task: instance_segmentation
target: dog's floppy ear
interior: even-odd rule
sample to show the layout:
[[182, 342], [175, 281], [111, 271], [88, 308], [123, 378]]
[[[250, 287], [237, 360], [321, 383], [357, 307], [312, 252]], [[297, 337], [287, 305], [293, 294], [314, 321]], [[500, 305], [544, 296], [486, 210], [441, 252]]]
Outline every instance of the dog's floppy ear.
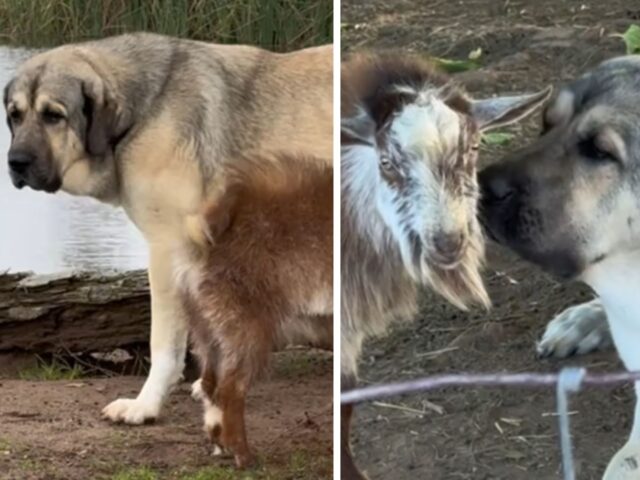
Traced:
[[472, 101], [471, 106], [471, 115], [477, 123], [479, 129], [483, 131], [504, 126], [519, 121], [532, 113], [545, 102], [548, 100], [552, 92], [552, 88], [550, 86], [536, 93], [516, 96], [505, 96]]
[[12, 78], [6, 85], [3, 91], [3, 103], [6, 109], [6, 107], [8, 102], [10, 90], [13, 85], [15, 81], [15, 78]]
[[92, 155], [99, 156], [105, 155], [130, 126], [130, 119], [119, 106], [114, 90], [105, 80], [96, 75], [82, 81], [82, 93], [84, 102], [83, 110], [86, 120], [85, 142], [87, 151]]

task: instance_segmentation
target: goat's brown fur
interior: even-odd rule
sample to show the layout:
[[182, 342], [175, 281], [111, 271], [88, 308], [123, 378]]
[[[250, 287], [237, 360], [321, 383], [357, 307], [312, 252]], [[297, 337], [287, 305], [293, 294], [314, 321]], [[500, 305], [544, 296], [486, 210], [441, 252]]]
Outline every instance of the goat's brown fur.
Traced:
[[389, 113], [398, 109], [398, 103], [404, 103], [404, 95], [393, 90], [399, 86], [409, 86], [419, 89], [427, 85], [438, 87], [452, 86], [450, 90], [443, 97], [450, 108], [463, 114], [469, 114], [471, 107], [470, 99], [460, 87], [452, 85], [450, 77], [443, 73], [432, 63], [417, 55], [408, 55], [397, 52], [373, 53], [361, 53], [353, 55], [341, 66], [341, 117], [345, 118], [355, 115], [357, 107], [364, 107], [377, 122], [382, 122]]
[[202, 389], [206, 400], [223, 411], [221, 425], [208, 425], [208, 434], [216, 444], [233, 452], [239, 467], [249, 466], [253, 458], [247, 443], [244, 422], [244, 399], [249, 386], [266, 369], [271, 351], [291, 343], [332, 348], [332, 293], [333, 259], [332, 255], [333, 177], [331, 168], [313, 160], [283, 156], [275, 160], [249, 159], [235, 162], [233, 171], [227, 172], [230, 180], [226, 188], [209, 201], [200, 215], [186, 219], [185, 230], [191, 244], [180, 284], [182, 296], [189, 316], [193, 343], [202, 363]]
[[[341, 186], [342, 190], [341, 209], [341, 320], [342, 340], [341, 353], [342, 391], [354, 388], [356, 384], [356, 364], [362, 342], [367, 337], [384, 333], [392, 321], [412, 318], [417, 310], [417, 300], [420, 283], [407, 272], [398, 247], [388, 231], [381, 236], [385, 240], [374, 242], [363, 228], [362, 218], [351, 177], [358, 174], [357, 161], [343, 156]], [[343, 64], [341, 81], [342, 93], [342, 119], [348, 119], [347, 128], [342, 130], [342, 148], [352, 145], [369, 145], [369, 139], [373, 137], [376, 145], [384, 144], [385, 124], [392, 115], [414, 100], [402, 87], [409, 87], [419, 91], [428, 88], [441, 92], [442, 102], [459, 114], [465, 130], [471, 140], [459, 146], [458, 159], [479, 135], [469, 116], [471, 105], [466, 93], [452, 85], [448, 77], [440, 73], [428, 62], [417, 57], [390, 54], [356, 55]], [[467, 239], [467, 247], [464, 257], [457, 267], [446, 270], [432, 264], [429, 269], [428, 278], [420, 279], [462, 309], [472, 302], [488, 305], [489, 301], [479, 273], [484, 254], [484, 242], [475, 217]], [[349, 443], [349, 431], [353, 409], [353, 405], [343, 405], [342, 410], [342, 479], [354, 480], [365, 478], [353, 461]], [[475, 182], [475, 158], [469, 162], [472, 167], [471, 180]], [[441, 176], [444, 183], [448, 178], [445, 171]], [[455, 168], [466, 168], [459, 161]]]

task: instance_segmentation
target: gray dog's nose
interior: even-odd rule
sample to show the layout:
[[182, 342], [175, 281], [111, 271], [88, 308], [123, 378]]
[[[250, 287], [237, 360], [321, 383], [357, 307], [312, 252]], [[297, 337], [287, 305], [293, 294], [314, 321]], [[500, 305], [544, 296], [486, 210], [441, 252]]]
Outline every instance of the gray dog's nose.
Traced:
[[28, 170], [29, 166], [33, 163], [35, 159], [34, 155], [26, 152], [20, 151], [10, 152], [8, 156], [8, 162], [10, 170], [18, 174], [24, 174]]
[[503, 202], [509, 199], [515, 193], [516, 189], [513, 183], [507, 174], [499, 169], [499, 166], [491, 166], [479, 172], [479, 181], [481, 189], [482, 199], [485, 202]]

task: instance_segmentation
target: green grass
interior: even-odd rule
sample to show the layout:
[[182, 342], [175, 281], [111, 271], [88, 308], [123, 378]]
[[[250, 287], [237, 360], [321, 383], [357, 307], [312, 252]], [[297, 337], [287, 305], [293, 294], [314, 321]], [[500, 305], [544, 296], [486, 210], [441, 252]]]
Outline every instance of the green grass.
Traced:
[[0, 438], [0, 454], [3, 452], [12, 450], [12, 445], [10, 441], [4, 438]]
[[[210, 466], [193, 470], [188, 467], [184, 467], [177, 471], [163, 473], [149, 467], [135, 467], [119, 470], [108, 479], [111, 480], [239, 480], [317, 480], [331, 477], [332, 461], [331, 457], [316, 457], [306, 451], [299, 450], [292, 454], [287, 464], [277, 466], [263, 466], [253, 470], [240, 471], [231, 466]], [[264, 465], [264, 458], [259, 463]]]
[[81, 0], [0, 0], [0, 37], [6, 43], [38, 47], [107, 36], [125, 32], [145, 30], [177, 36], [223, 43], [242, 43], [258, 45], [272, 50], [283, 51], [332, 42], [332, 0]]
[[136, 468], [132, 469], [122, 470], [111, 477], [111, 480], [159, 480], [160, 476], [152, 470], [146, 467]]
[[55, 358], [50, 361], [45, 361], [38, 357], [38, 362], [36, 366], [24, 369], [19, 372], [19, 378], [23, 380], [53, 381], [54, 380], [74, 380], [82, 377], [84, 373], [83, 369], [78, 364], [71, 365]]
[[260, 473], [246, 472], [241, 472], [230, 467], [209, 467], [198, 470], [196, 473], [184, 474], [178, 477], [179, 480], [248, 480], [261, 479], [266, 477], [256, 476]]

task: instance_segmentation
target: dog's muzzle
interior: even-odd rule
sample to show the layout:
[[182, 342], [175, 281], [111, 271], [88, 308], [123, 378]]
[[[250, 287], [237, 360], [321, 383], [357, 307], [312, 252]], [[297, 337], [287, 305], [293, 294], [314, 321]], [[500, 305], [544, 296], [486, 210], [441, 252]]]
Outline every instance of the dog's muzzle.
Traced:
[[15, 187], [19, 189], [28, 186], [35, 190], [42, 190], [49, 193], [59, 190], [61, 183], [60, 179], [56, 176], [49, 178], [41, 172], [37, 165], [37, 157], [29, 152], [21, 151], [10, 151], [8, 157], [9, 174], [12, 182]]

